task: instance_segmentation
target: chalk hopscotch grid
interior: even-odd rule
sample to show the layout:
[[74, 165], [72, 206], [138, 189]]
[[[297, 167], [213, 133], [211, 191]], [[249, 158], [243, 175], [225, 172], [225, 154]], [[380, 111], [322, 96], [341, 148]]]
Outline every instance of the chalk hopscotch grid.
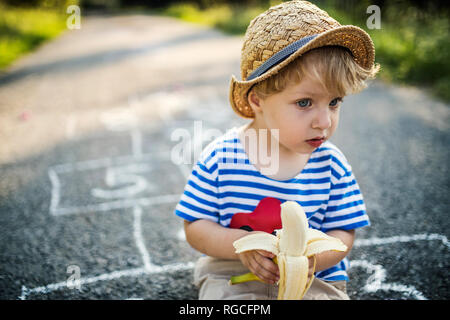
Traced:
[[133, 221], [133, 233], [136, 245], [143, 261], [144, 266], [139, 268], [135, 268], [124, 270], [116, 271], [95, 276], [83, 278], [69, 282], [69, 280], [38, 287], [30, 289], [25, 286], [22, 286], [21, 294], [18, 298], [25, 301], [30, 294], [47, 294], [57, 290], [68, 289], [70, 286], [75, 287], [80, 287], [81, 285], [92, 284], [101, 281], [109, 281], [125, 277], [138, 277], [144, 275], [175, 272], [192, 269], [194, 266], [194, 262], [176, 263], [160, 266], [153, 264], [148, 251], [145, 246], [142, 234], [141, 220], [142, 212], [141, 206], [137, 205], [133, 208], [134, 223]]
[[[193, 269], [196, 261], [159, 266], [152, 264], [148, 253], [143, 242], [140, 220], [142, 210], [139, 205], [134, 207], [134, 233], [136, 244], [142, 256], [144, 263], [143, 267], [102, 274], [98, 276], [83, 278], [71, 282], [70, 285], [75, 287], [88, 284], [92, 284], [101, 281], [109, 281], [125, 277], [136, 277], [159, 273], [169, 273]], [[418, 300], [426, 300], [426, 297], [414, 287], [396, 283], [385, 283], [386, 271], [381, 265], [372, 263], [366, 260], [351, 260], [350, 270], [357, 268], [362, 268], [370, 275], [362, 289], [368, 293], [373, 293], [379, 291], [393, 291]], [[354, 247], [358, 247], [378, 245], [385, 245], [399, 242], [422, 241], [441, 241], [447, 248], [450, 247], [447, 237], [439, 234], [419, 234], [408, 236], [404, 235], [384, 238], [357, 239], [354, 244]], [[69, 288], [69, 281], [64, 281], [30, 289], [22, 285], [22, 291], [19, 299], [24, 300], [31, 294], [47, 294], [54, 291]]]
[[[61, 184], [58, 174], [69, 173], [75, 171], [81, 172], [81, 171], [105, 168], [112, 166], [119, 166], [133, 165], [139, 162], [146, 163], [159, 157], [163, 157], [164, 160], [170, 159], [170, 152], [154, 153], [142, 154], [138, 156], [126, 156], [115, 158], [105, 158], [65, 164], [53, 166], [48, 169], [48, 175], [52, 185], [50, 208], [50, 213], [55, 216], [62, 215], [66, 215], [97, 211], [107, 211], [115, 209], [133, 208], [136, 204], [145, 206], [175, 202], [179, 200], [181, 194], [174, 194], [162, 195], [151, 197], [144, 197], [124, 199], [109, 201], [91, 205], [67, 207], [61, 207], [60, 202], [61, 196], [60, 192]], [[189, 173], [188, 168], [184, 165], [180, 165], [176, 166], [187, 180]]]
[[[89, 284], [101, 281], [113, 280], [126, 276], [136, 277], [150, 274], [175, 272], [193, 268], [195, 262], [177, 263], [161, 266], [156, 265], [151, 262], [150, 254], [145, 246], [142, 234], [141, 218], [142, 216], [142, 207], [151, 205], [173, 203], [179, 201], [180, 194], [176, 194], [160, 195], [152, 197], [145, 197], [130, 199], [123, 199], [85, 206], [65, 207], [60, 207], [60, 192], [61, 184], [57, 174], [79, 171], [92, 170], [121, 165], [133, 165], [139, 162], [143, 162], [147, 163], [161, 157], [165, 160], [170, 159], [170, 152], [149, 153], [145, 154], [142, 151], [142, 134], [138, 128], [132, 127], [130, 131], [131, 144], [132, 148], [132, 155], [112, 158], [106, 158], [69, 163], [52, 166], [48, 170], [48, 175], [52, 185], [51, 197], [49, 210], [51, 214], [57, 216], [61, 215], [78, 214], [88, 212], [102, 212], [117, 209], [133, 208], [133, 234], [137, 248], [141, 256], [144, 266], [140, 268], [136, 268], [108, 273], [71, 281], [70, 285], [74, 287], [78, 287], [84, 284]], [[30, 289], [23, 285], [19, 299], [24, 300], [31, 294], [46, 294], [56, 290], [69, 288], [69, 280]], [[190, 172], [186, 166], [182, 164], [176, 166], [186, 180]]]
[[[131, 137], [134, 155], [128, 156], [84, 161], [53, 166], [48, 169], [49, 178], [52, 184], [50, 211], [51, 215], [62, 215], [83, 213], [87, 211], [91, 212], [106, 211], [122, 208], [132, 208], [134, 220], [133, 225], [133, 234], [137, 248], [143, 261], [143, 267], [117, 271], [70, 281], [70, 286], [76, 287], [101, 281], [109, 281], [125, 277], [137, 277], [150, 274], [175, 272], [192, 269], [195, 265], [195, 261], [160, 266], [153, 264], [149, 253], [144, 243], [142, 232], [141, 220], [143, 207], [159, 204], [175, 203], [179, 201], [180, 195], [176, 194], [163, 195], [133, 199], [124, 199], [79, 207], [59, 207], [60, 195], [60, 182], [57, 173], [66, 173], [72, 171], [79, 171], [96, 169], [113, 165], [127, 165], [142, 161], [154, 160], [156, 156], [162, 156], [168, 159], [169, 152], [154, 154], [143, 154], [140, 146], [142, 138], [139, 130], [131, 130]], [[385, 283], [386, 271], [382, 266], [363, 260], [351, 260], [350, 269], [361, 268], [371, 275], [362, 289], [367, 292], [386, 291], [395, 291], [416, 299], [423, 300], [427, 298], [414, 287], [396, 283]], [[415, 241], [440, 241], [448, 248], [449, 244], [447, 237], [439, 234], [419, 234], [415, 235], [404, 235], [382, 238], [356, 239], [354, 247], [378, 245], [387, 245], [393, 243]], [[47, 294], [54, 291], [69, 288], [69, 280], [32, 288], [22, 286], [21, 294], [18, 298], [24, 301], [30, 294]], [[190, 172], [187, 167], [182, 164], [177, 167], [186, 180]]]
[[[140, 268], [136, 268], [108, 273], [90, 277], [82, 278], [71, 283], [72, 287], [95, 283], [101, 281], [109, 281], [124, 277], [137, 277], [150, 274], [175, 272], [192, 269], [195, 265], [195, 261], [184, 263], [176, 263], [163, 266], [158, 266], [151, 263], [151, 259], [143, 241], [141, 221], [142, 213], [142, 206], [149, 206], [164, 203], [174, 203], [178, 201], [179, 195], [161, 195], [161, 196], [109, 202], [93, 206], [86, 206], [79, 208], [57, 208], [57, 202], [52, 197], [51, 206], [52, 214], [69, 214], [85, 212], [91, 210], [105, 211], [118, 208], [127, 208], [132, 207], [134, 219], [133, 226], [133, 233], [136, 245], [141, 255], [144, 266]], [[427, 299], [424, 295], [414, 287], [396, 283], [385, 283], [386, 271], [382, 266], [364, 260], [352, 260], [350, 269], [361, 268], [371, 275], [363, 288], [364, 292], [372, 293], [380, 290], [385, 291], [394, 291], [419, 300]], [[419, 241], [441, 241], [446, 247], [450, 247], [447, 237], [439, 234], [418, 234], [414, 235], [402, 235], [382, 238], [356, 239], [353, 247], [385, 245], [402, 242]], [[86, 170], [111, 165], [113, 161], [107, 159], [80, 162], [75, 164], [57, 166], [49, 169], [49, 176], [54, 187], [58, 186], [56, 172], [66, 172], [70, 170]], [[64, 281], [30, 289], [23, 285], [20, 299], [25, 299], [31, 294], [46, 294], [54, 291], [68, 288], [68, 281]], [[189, 172], [180, 168], [182, 174], [186, 179]], [[149, 159], [155, 155], [144, 155], [143, 158]], [[53, 196], [58, 197], [57, 192], [52, 192]], [[123, 165], [128, 162], [120, 161]]]
[[[82, 278], [70, 282], [71, 286], [78, 287], [81, 285], [94, 283], [100, 281], [112, 280], [124, 277], [136, 277], [151, 274], [176, 272], [193, 268], [195, 262], [177, 263], [161, 266], [156, 265], [151, 262], [150, 254], [145, 246], [142, 234], [141, 217], [142, 219], [142, 207], [160, 204], [175, 203], [179, 201], [180, 194], [158, 195], [160, 196], [138, 198], [134, 199], [124, 199], [85, 206], [75, 207], [59, 207], [60, 193], [60, 182], [57, 174], [70, 172], [97, 169], [115, 164], [127, 165], [138, 161], [155, 159], [155, 156], [167, 155], [169, 153], [149, 154], [144, 154], [140, 153], [138, 156], [122, 157], [116, 162], [115, 159], [107, 158], [85, 161], [54, 166], [48, 169], [48, 173], [52, 186], [50, 206], [50, 213], [57, 216], [59, 215], [78, 214], [86, 212], [99, 212], [117, 209], [133, 208], [133, 234], [136, 246], [141, 256], [144, 266], [140, 268], [136, 268], [118, 271], [97, 276]], [[22, 285], [22, 291], [19, 299], [24, 300], [31, 294], [46, 294], [58, 290], [69, 288], [68, 281], [64, 281], [30, 289]], [[183, 165], [176, 166], [187, 180], [190, 171]]]

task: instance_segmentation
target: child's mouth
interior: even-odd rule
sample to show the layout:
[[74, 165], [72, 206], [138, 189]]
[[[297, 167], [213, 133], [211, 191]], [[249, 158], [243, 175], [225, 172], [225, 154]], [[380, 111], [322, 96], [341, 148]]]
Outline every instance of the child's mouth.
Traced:
[[320, 146], [325, 140], [325, 138], [323, 137], [317, 137], [319, 138], [309, 139], [311, 140], [306, 140], [307, 143], [316, 148]]

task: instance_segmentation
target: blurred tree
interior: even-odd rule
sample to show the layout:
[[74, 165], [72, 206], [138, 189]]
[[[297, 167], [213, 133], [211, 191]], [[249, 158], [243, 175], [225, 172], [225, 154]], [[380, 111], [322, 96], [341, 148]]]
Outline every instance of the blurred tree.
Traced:
[[132, 2], [134, 1], [113, 0], [80, 0], [80, 3], [83, 8], [90, 9], [116, 9], [123, 6], [121, 2], [126, 2], [130, 4], [128, 5], [133, 5]]
[[0, 4], [4, 4], [9, 6], [18, 7], [30, 7], [34, 8], [55, 9], [64, 9], [68, 6], [72, 4], [77, 4], [81, 1], [77, 0], [0, 0]]
[[[129, 6], [144, 6], [154, 8], [158, 8], [167, 7], [173, 4], [180, 3], [189, 3], [197, 5], [200, 9], [208, 8], [213, 6], [222, 4], [237, 5], [236, 4], [253, 6], [257, 5], [262, 6], [267, 6], [270, 2], [270, 0], [153, 0], [149, 1], [141, 0], [120, 0], [120, 6], [124, 7]], [[88, 2], [91, 1], [93, 0], [88, 0]]]

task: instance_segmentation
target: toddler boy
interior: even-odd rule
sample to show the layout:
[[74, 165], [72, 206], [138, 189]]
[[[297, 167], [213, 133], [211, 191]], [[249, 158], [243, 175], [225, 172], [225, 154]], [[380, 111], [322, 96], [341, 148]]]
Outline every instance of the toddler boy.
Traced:
[[[272, 260], [273, 254], [260, 249], [236, 254], [232, 243], [250, 232], [262, 231], [272, 233], [281, 227], [280, 204], [288, 200], [298, 202], [307, 214], [309, 225], [343, 241], [349, 249], [345, 252], [327, 251], [316, 255], [315, 278], [304, 299], [349, 299], [345, 289], [348, 265], [347, 256], [354, 241], [355, 229], [370, 225], [363, 198], [348, 161], [339, 149], [329, 141], [338, 126], [339, 113], [344, 96], [363, 90], [366, 80], [374, 77], [380, 67], [374, 64], [374, 46], [368, 34], [357, 26], [342, 26], [324, 11], [307, 1], [289, 1], [273, 7], [252, 20], [247, 29], [242, 50], [241, 62], [242, 82], [232, 77], [230, 88], [230, 102], [234, 112], [252, 121], [239, 128], [233, 128], [209, 144], [203, 151], [194, 167], [175, 211], [178, 216], [184, 219], [186, 238], [191, 246], [206, 255], [197, 262], [194, 273], [194, 282], [199, 288], [199, 299], [273, 299], [277, 298], [279, 276], [278, 267]], [[253, 281], [231, 286], [227, 283], [232, 275], [238, 275], [251, 271], [264, 282]], [[310, 274], [314, 262], [310, 258]]]

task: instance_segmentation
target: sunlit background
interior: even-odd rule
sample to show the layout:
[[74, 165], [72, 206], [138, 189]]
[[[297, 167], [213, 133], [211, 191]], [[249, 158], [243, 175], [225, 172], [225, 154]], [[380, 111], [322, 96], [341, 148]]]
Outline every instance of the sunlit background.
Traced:
[[[198, 293], [192, 283], [192, 265], [199, 254], [186, 245], [180, 220], [173, 211], [199, 152], [210, 142], [212, 132], [224, 133], [227, 129], [247, 123], [232, 112], [228, 102], [228, 86], [232, 73], [240, 78], [239, 65], [243, 35], [251, 19], [279, 1], [249, 0], [146, 1], [128, 0], [0, 0], [0, 299], [195, 299]], [[445, 1], [408, 1], [331, 0], [313, 2], [341, 23], [357, 25], [371, 34], [376, 50], [376, 62], [382, 66], [380, 74], [363, 93], [345, 98], [339, 129], [333, 138], [350, 162], [363, 192], [372, 226], [358, 232], [359, 241], [352, 250], [349, 293], [352, 299], [449, 299], [449, 193], [450, 65], [449, 8]], [[187, 153], [187, 163], [174, 162], [181, 145]], [[373, 10], [379, 7], [379, 24], [373, 28]], [[81, 280], [75, 289], [66, 280]], [[177, 133], [186, 133], [190, 139], [182, 141]]]

